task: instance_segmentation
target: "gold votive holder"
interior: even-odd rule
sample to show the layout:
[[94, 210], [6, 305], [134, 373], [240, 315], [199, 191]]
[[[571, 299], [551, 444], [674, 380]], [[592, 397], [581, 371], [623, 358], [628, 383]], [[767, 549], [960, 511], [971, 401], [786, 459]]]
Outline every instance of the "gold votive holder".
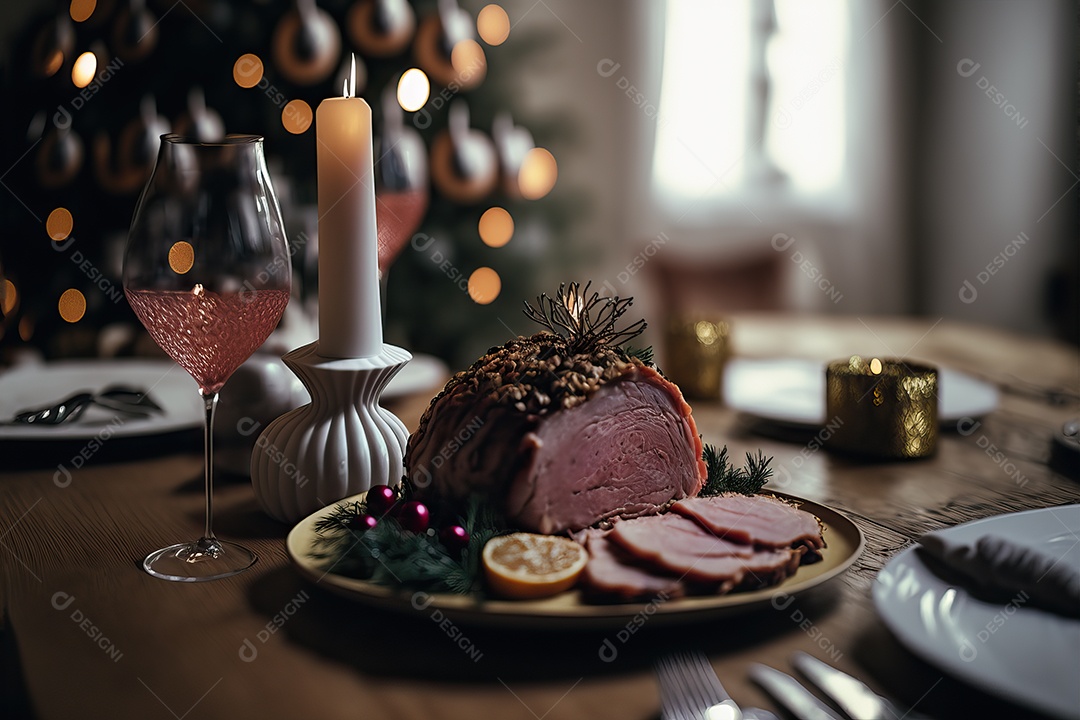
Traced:
[[846, 453], [881, 459], [910, 459], [928, 457], [936, 451], [938, 432], [938, 377], [936, 368], [896, 359], [865, 359], [856, 355], [848, 359], [829, 363], [826, 370], [826, 425], [837, 428], [828, 441], [829, 447]]
[[686, 397], [707, 400], [719, 400], [721, 391], [724, 367], [731, 354], [730, 327], [728, 321], [718, 318], [698, 317], [675, 318], [669, 321], [666, 331], [666, 357], [663, 371], [682, 391]]

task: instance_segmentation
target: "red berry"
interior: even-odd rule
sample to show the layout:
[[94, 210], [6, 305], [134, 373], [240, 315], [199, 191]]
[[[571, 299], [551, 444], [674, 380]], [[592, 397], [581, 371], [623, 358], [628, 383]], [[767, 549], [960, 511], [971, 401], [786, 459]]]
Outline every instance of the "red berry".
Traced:
[[402, 504], [395, 514], [395, 517], [403, 528], [414, 533], [422, 533], [428, 528], [430, 520], [430, 516], [428, 508], [422, 503], [418, 501], [409, 501]]
[[361, 533], [374, 527], [378, 522], [377, 518], [369, 514], [361, 514], [353, 517], [350, 521], [350, 528]]
[[465, 528], [459, 525], [454, 525], [443, 528], [439, 534], [440, 540], [447, 549], [453, 554], [458, 554], [468, 546], [469, 540], [469, 535]]
[[366, 497], [366, 503], [367, 513], [378, 518], [383, 516], [394, 507], [398, 500], [396, 490], [385, 485], [378, 485], [370, 488]]

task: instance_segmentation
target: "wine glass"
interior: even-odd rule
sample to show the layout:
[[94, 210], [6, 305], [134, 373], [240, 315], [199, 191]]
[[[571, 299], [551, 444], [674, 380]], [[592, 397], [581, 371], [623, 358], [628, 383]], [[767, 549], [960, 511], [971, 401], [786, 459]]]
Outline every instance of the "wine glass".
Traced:
[[265, 164], [262, 136], [231, 135], [218, 142], [202, 142], [172, 134], [163, 135], [154, 171], [136, 206], [124, 259], [123, 284], [129, 303], [156, 343], [196, 380], [205, 409], [205, 530], [200, 540], [175, 544], [150, 554], [142, 564], [147, 573], [163, 579], [190, 582], [210, 580], [236, 574], [251, 566], [257, 558], [249, 549], [217, 539], [213, 532], [213, 423], [218, 394], [230, 375], [265, 341], [280, 320], [289, 298], [291, 283], [290, 257], [279, 208]]
[[382, 137], [375, 142], [376, 158], [374, 169], [378, 246], [378, 261], [381, 282], [384, 286], [389, 267], [420, 225], [427, 209], [428, 197], [428, 180], [426, 148], [418, 132], [404, 124], [402, 110], [396, 98], [396, 83], [391, 83], [382, 97], [382, 106], [384, 125]]

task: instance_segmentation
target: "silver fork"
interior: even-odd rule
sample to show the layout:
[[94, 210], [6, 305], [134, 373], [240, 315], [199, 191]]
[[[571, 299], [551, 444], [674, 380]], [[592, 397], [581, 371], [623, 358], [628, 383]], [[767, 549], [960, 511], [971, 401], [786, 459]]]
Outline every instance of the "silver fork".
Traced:
[[706, 656], [700, 652], [686, 652], [663, 656], [654, 665], [660, 683], [662, 720], [779, 720], [772, 713], [758, 708], [748, 708], [741, 710], [722, 685]]

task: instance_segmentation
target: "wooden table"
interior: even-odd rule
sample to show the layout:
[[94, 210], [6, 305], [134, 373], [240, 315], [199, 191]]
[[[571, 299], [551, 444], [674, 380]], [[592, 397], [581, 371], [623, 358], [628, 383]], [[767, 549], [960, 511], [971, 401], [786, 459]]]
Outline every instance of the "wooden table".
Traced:
[[[659, 692], [649, 665], [659, 652], [691, 646], [705, 649], [732, 695], [741, 703], [775, 707], [747, 678], [747, 664], [756, 660], [790, 671], [790, 652], [801, 649], [830, 659], [874, 688], [940, 717], [1023, 717], [1026, 713], [987, 697], [906, 653], [878, 621], [869, 598], [871, 582], [885, 561], [924, 531], [1005, 512], [1079, 501], [1080, 484], [1048, 467], [1049, 436], [1079, 409], [1005, 391], [1000, 407], [972, 434], [944, 433], [936, 457], [921, 462], [861, 464], [751, 434], [743, 420], [719, 405], [696, 403], [695, 416], [707, 442], [727, 443], [736, 456], [759, 447], [792, 473], [785, 490], [832, 506], [848, 514], [866, 534], [866, 553], [848, 573], [798, 599], [795, 605], [687, 628], [643, 629], [622, 645], [616, 662], [604, 663], [597, 652], [608, 633], [543, 633], [461, 628], [481, 656], [473, 663], [427, 614], [387, 615], [369, 611], [303, 581], [288, 564], [282, 540], [288, 528], [259, 514], [247, 483], [224, 484], [216, 493], [218, 533], [253, 546], [261, 557], [254, 569], [223, 581], [186, 585], [154, 580], [137, 567], [144, 554], [168, 541], [197, 536], [201, 528], [201, 457], [189, 452], [120, 464], [90, 466], [76, 472], [66, 488], [54, 484], [54, 469], [0, 473], [0, 643], [3, 668], [2, 717], [223, 718], [656, 718]], [[1045, 387], [1080, 388], [1080, 365], [1076, 348], [967, 326], [922, 320], [741, 316], [734, 318], [736, 352], [745, 356], [794, 355], [825, 360], [856, 353], [903, 356], [945, 364], [1016, 388], [1024, 381]], [[1023, 486], [979, 445], [980, 436], [996, 444], [1027, 482]], [[424, 404], [423, 399], [396, 411], [413, 424]]]

